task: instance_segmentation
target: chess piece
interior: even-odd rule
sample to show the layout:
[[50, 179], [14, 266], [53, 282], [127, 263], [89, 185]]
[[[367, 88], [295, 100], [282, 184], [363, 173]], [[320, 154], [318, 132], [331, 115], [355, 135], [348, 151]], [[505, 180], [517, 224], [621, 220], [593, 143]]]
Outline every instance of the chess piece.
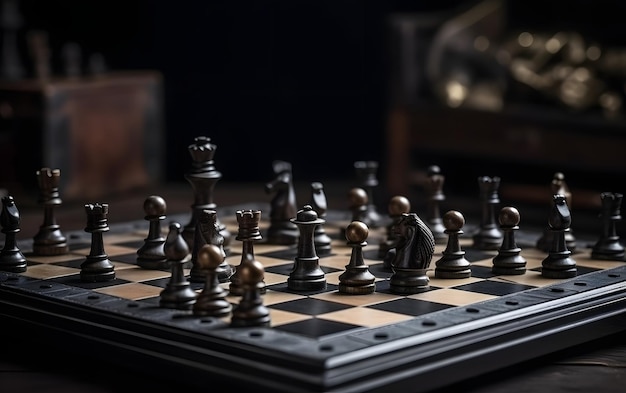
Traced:
[[33, 240], [33, 253], [37, 255], [49, 255], [47, 256], [66, 254], [69, 250], [67, 240], [56, 221], [54, 209], [61, 205], [62, 201], [60, 197], [58, 188], [60, 176], [60, 170], [47, 168], [43, 168], [36, 172], [39, 189], [39, 194], [38, 203], [44, 207], [44, 220]]
[[439, 166], [433, 165], [427, 169], [428, 179], [426, 183], [426, 188], [428, 195], [428, 204], [426, 222], [434, 236], [436, 243], [446, 243], [448, 237], [445, 232], [446, 228], [444, 227], [440, 213], [440, 203], [445, 200], [445, 196], [443, 193], [443, 185], [446, 177], [442, 175]]
[[606, 192], [601, 194], [601, 210], [600, 217], [602, 221], [602, 234], [593, 247], [591, 254], [592, 258], [606, 260], [616, 260], [623, 261], [625, 253], [624, 247], [621, 243], [616, 228], [617, 222], [621, 220], [621, 215], [620, 211], [623, 195], [619, 193], [610, 193]]
[[411, 205], [409, 199], [400, 195], [396, 195], [390, 199], [388, 206], [388, 213], [391, 220], [388, 226], [387, 224], [385, 238], [379, 243], [378, 257], [383, 259], [383, 265], [386, 270], [391, 270], [391, 259], [386, 257], [389, 250], [395, 248], [397, 244], [397, 237], [395, 233], [394, 228], [402, 218], [402, 215], [410, 212]]
[[462, 229], [465, 224], [465, 219], [461, 212], [450, 210], [443, 215], [442, 224], [445, 228], [444, 233], [448, 238], [446, 247], [442, 253], [442, 257], [436, 261], [435, 274], [436, 278], [454, 279], [467, 278], [471, 276], [471, 263], [465, 257], [465, 251], [461, 249], [459, 238], [463, 233]]
[[498, 190], [500, 185], [500, 177], [491, 177], [483, 176], [478, 178], [478, 182], [480, 191], [480, 197], [482, 212], [480, 223], [478, 230], [473, 237], [473, 243], [474, 247], [483, 250], [496, 250], [501, 246], [503, 235], [496, 222], [495, 217], [495, 209], [500, 202], [498, 194]]
[[151, 195], [144, 202], [143, 207], [145, 215], [144, 217], [149, 223], [149, 229], [147, 237], [144, 239], [144, 243], [137, 251], [137, 265], [146, 269], [169, 269], [169, 264], [164, 252], [165, 237], [162, 236], [161, 222], [166, 218], [166, 210], [167, 206], [165, 201], [161, 196]]
[[[318, 217], [326, 221], [327, 202], [322, 183], [318, 182], [313, 182], [311, 185], [311, 193], [310, 204], [318, 215]], [[321, 256], [331, 254], [331, 238], [327, 235], [323, 224], [315, 226], [314, 235], [314, 242], [317, 254]]]
[[182, 235], [181, 226], [178, 222], [172, 222], [169, 226], [169, 230], [164, 247], [164, 251], [167, 259], [171, 267], [171, 276], [166, 286], [160, 293], [160, 299], [159, 303], [161, 307], [175, 309], [188, 310], [192, 308], [197, 299], [197, 293], [191, 288], [190, 283], [185, 277], [183, 268], [185, 259], [189, 254], [189, 248]]
[[27, 33], [28, 48], [33, 61], [33, 68], [36, 79], [43, 82], [49, 80], [51, 73], [50, 52], [50, 48], [48, 36], [48, 33], [44, 31], [32, 30]]
[[[554, 175], [550, 185], [551, 195], [564, 195], [568, 207], [572, 206], [571, 201], [572, 195], [565, 181], [564, 173], [560, 172], [556, 172]], [[552, 245], [553, 241], [552, 237], [554, 233], [549, 226], [546, 226], [543, 232], [536, 242], [536, 248], [545, 252], [549, 251]], [[568, 250], [575, 253], [577, 244], [571, 228], [567, 228], [565, 235], [565, 239]]]
[[352, 221], [359, 221], [365, 223], [369, 227], [368, 223], [370, 220], [368, 214], [369, 197], [365, 189], [357, 187], [350, 189], [348, 194], [349, 204], [349, 208], [352, 214]]
[[[214, 202], [214, 191], [216, 183], [221, 179], [222, 175], [215, 167], [214, 162], [214, 157], [217, 145], [210, 143], [210, 138], [204, 136], [199, 136], [194, 139], [194, 143], [188, 146], [188, 149], [192, 159], [192, 167], [190, 171], [185, 174], [185, 179], [191, 184], [194, 194], [194, 202], [192, 206], [192, 212], [190, 222], [184, 227], [183, 236], [190, 249], [193, 250], [197, 220], [203, 210], [216, 210], [217, 206]], [[223, 247], [227, 257], [230, 252], [230, 244], [231, 236], [225, 225], [222, 224], [219, 220], [217, 221], [220, 232], [224, 239]]]
[[82, 282], [98, 282], [109, 281], [115, 279], [115, 275], [114, 266], [108, 258], [108, 256], [105, 252], [103, 238], [103, 233], [109, 231], [108, 220], [108, 215], [109, 209], [108, 204], [86, 204], [85, 209], [87, 216], [87, 224], [84, 232], [91, 233], [91, 248], [89, 254], [81, 265], [80, 278]]
[[218, 271], [225, 257], [222, 249], [215, 245], [211, 244], [206, 244], [199, 250], [196, 262], [202, 270], [206, 271], [206, 280], [203, 288], [192, 307], [193, 314], [199, 316], [224, 317], [230, 314], [232, 310], [232, 306], [227, 299], [228, 291], [224, 290], [219, 284], [218, 275]]
[[294, 262], [293, 270], [290, 272], [287, 283], [289, 289], [300, 291], [313, 291], [325, 289], [327, 284], [325, 274], [319, 264], [319, 258], [316, 253], [314, 245], [314, 229], [316, 225], [324, 224], [324, 220], [320, 219], [310, 205], [305, 205], [302, 209], [297, 212], [297, 217], [291, 220], [298, 228], [300, 232], [297, 255]]
[[290, 163], [277, 160], [273, 162], [273, 168], [275, 177], [272, 181], [265, 184], [265, 189], [266, 193], [273, 193], [274, 195], [270, 203], [270, 224], [267, 230], [266, 237], [266, 243], [270, 244], [287, 245], [297, 244], [298, 240], [298, 230], [296, 225], [290, 220], [295, 217], [297, 212], [295, 191], [293, 183], [292, 169]]
[[20, 229], [20, 215], [13, 197], [8, 195], [2, 197], [2, 211], [0, 214], [0, 224], [2, 227], [2, 231], [5, 235], [4, 245], [0, 253], [0, 271], [19, 273], [27, 271], [27, 263], [25, 258], [18, 246], [16, 237]]
[[339, 283], [338, 292], [353, 295], [361, 295], [373, 293], [375, 290], [375, 276], [369, 271], [369, 267], [365, 264], [363, 256], [363, 249], [367, 244], [366, 240], [369, 233], [369, 229], [364, 223], [357, 221], [353, 221], [348, 226], [345, 232], [348, 246], [352, 247], [350, 260], [344, 271], [339, 277]]
[[377, 172], [379, 164], [375, 161], [356, 161], [354, 164], [357, 178], [359, 183], [359, 187], [365, 190], [367, 195], [367, 200], [368, 200], [364, 214], [365, 216], [362, 221], [370, 228], [376, 228], [380, 226], [382, 222], [382, 218], [378, 212], [374, 200], [374, 190], [378, 185]]
[[567, 247], [565, 240], [565, 234], [566, 230], [571, 224], [571, 217], [564, 195], [554, 195], [553, 200], [553, 206], [549, 218], [549, 227], [553, 231], [551, 247], [546, 258], [542, 260], [542, 268], [541, 273], [543, 277], [561, 279], [575, 277], [577, 274], [576, 262], [570, 257], [571, 252]]
[[240, 302], [234, 307], [231, 318], [231, 326], [236, 327], [269, 326], [271, 321], [269, 310], [263, 305], [263, 301], [260, 288], [264, 286], [263, 280], [264, 276], [264, 269], [262, 264], [253, 258], [250, 254], [246, 254], [246, 262], [241, 264], [238, 269], [243, 291]]
[[390, 291], [397, 294], [413, 294], [429, 290], [430, 286], [430, 281], [427, 275], [427, 271], [431, 262], [435, 247], [435, 241], [431, 231], [425, 223], [414, 213], [402, 214], [402, 218], [395, 228], [396, 233], [399, 239], [397, 247], [389, 251], [394, 255], [392, 262], [393, 275], [390, 278]]
[[[238, 224], [238, 233], [236, 239], [242, 242], [242, 257], [239, 266], [246, 263], [249, 259], [248, 256], [251, 256], [251, 260], [255, 260], [254, 249], [254, 242], [261, 240], [262, 236], [259, 228], [259, 224], [261, 217], [261, 210], [240, 210], [236, 212], [236, 216]], [[241, 296], [243, 293], [243, 289], [239, 275], [239, 267], [234, 269], [234, 273], [230, 278], [229, 290], [231, 295]], [[265, 293], [265, 285], [262, 284], [261, 293]]]
[[503, 239], [502, 244], [493, 260], [492, 273], [499, 275], [520, 275], [526, 273], [526, 259], [521, 254], [521, 248], [518, 247], [515, 238], [515, 231], [519, 230], [520, 214], [516, 208], [512, 207], [503, 207], [500, 212], [499, 219], [500, 227], [503, 232]]
[[[217, 216], [216, 210], [204, 210], [198, 214], [196, 228], [194, 232], [194, 241], [191, 256], [191, 260], [190, 281], [195, 282], [204, 282], [206, 277], [207, 271], [202, 269], [196, 262], [199, 250], [206, 244], [212, 244], [218, 246], [226, 258], [226, 253], [223, 247], [224, 241]], [[218, 279], [221, 283], [228, 282], [233, 272], [232, 267], [224, 260], [221, 264], [218, 270]]]

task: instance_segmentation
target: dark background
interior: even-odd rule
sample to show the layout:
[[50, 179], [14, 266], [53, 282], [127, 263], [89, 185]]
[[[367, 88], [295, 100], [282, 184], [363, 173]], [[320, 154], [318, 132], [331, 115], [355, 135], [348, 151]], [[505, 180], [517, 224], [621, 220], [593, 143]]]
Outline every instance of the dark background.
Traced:
[[[295, 180], [309, 181], [353, 177], [352, 163], [357, 160], [378, 160], [384, 168], [388, 65], [387, 17], [398, 12], [450, 12], [476, 2], [458, 1], [381, 1], [345, 0], [290, 1], [284, 0], [184, 1], [173, 2], [161, 0], [95, 1], [66, 0], [50, 1], [24, 0], [19, 2], [25, 29], [40, 29], [49, 32], [54, 67], [60, 69], [60, 49], [67, 41], [80, 44], [85, 58], [96, 52], [102, 53], [111, 70], [156, 69], [164, 75], [164, 114], [166, 134], [166, 179], [181, 182], [190, 162], [186, 148], [196, 135], [207, 135], [218, 146], [215, 158], [217, 167], [225, 179], [236, 181], [267, 180], [271, 174], [271, 160], [280, 159], [293, 162]], [[509, 3], [510, 25], [550, 28], [563, 27], [585, 32], [606, 41], [624, 41], [623, 20], [625, 8], [617, 1], [578, 1], [553, 3], [538, 1], [514, 1]]]

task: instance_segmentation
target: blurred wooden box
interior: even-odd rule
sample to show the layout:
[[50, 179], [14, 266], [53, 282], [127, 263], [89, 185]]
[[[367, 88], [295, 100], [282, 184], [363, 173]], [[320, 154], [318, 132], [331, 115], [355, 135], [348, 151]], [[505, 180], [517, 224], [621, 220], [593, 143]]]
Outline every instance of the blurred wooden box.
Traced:
[[0, 187], [11, 193], [28, 192], [37, 188], [35, 172], [44, 166], [61, 170], [60, 192], [63, 198], [92, 200], [157, 183], [162, 180], [164, 153], [164, 133], [162, 115], [162, 75], [153, 71], [106, 73], [91, 77], [52, 79], [46, 82], [34, 80], [23, 80], [12, 82], [0, 82]]

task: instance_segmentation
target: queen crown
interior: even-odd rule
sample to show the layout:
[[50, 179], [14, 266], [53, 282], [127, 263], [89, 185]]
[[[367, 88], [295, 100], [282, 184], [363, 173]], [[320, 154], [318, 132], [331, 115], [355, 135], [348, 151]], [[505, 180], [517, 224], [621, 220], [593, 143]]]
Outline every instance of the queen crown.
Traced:
[[194, 166], [205, 167], [209, 166], [212, 167], [215, 151], [217, 147], [216, 145], [210, 143], [210, 138], [205, 136], [201, 136], [194, 138], [194, 144], [189, 145], [188, 149], [192, 158]]

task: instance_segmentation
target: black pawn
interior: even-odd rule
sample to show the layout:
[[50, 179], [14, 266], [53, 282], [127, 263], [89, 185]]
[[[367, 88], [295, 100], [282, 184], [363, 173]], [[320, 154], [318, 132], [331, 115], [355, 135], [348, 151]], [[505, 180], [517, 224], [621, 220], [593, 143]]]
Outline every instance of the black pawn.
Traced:
[[[319, 218], [325, 220], [327, 209], [327, 200], [324, 191], [323, 184], [320, 182], [313, 182], [311, 185], [311, 193], [310, 204], [317, 213]], [[320, 255], [327, 255], [331, 254], [331, 239], [326, 232], [323, 224], [315, 226], [314, 237], [314, 242], [317, 254]]]
[[297, 225], [300, 232], [296, 256], [293, 269], [289, 275], [287, 283], [289, 289], [300, 291], [313, 291], [325, 289], [327, 284], [325, 274], [319, 264], [319, 258], [316, 253], [314, 245], [314, 229], [316, 225], [324, 224], [324, 220], [318, 218], [317, 214], [310, 205], [305, 205], [302, 209], [298, 211], [296, 218], [292, 219], [292, 222]]
[[503, 235], [496, 221], [495, 209], [500, 202], [498, 193], [500, 184], [500, 177], [491, 177], [483, 176], [478, 178], [480, 194], [480, 200], [482, 213], [478, 232], [473, 235], [473, 243], [474, 247], [483, 250], [496, 250], [501, 246]]
[[350, 189], [348, 194], [349, 204], [349, 208], [351, 212], [352, 221], [359, 221], [364, 223], [370, 227], [371, 220], [368, 214], [369, 198], [367, 193], [365, 189], [357, 187]]
[[357, 178], [359, 182], [359, 186], [367, 192], [368, 201], [365, 214], [367, 218], [363, 221], [371, 228], [376, 228], [380, 226], [383, 219], [377, 211], [374, 201], [374, 190], [378, 185], [377, 173], [379, 164], [375, 161], [356, 161], [354, 164]]
[[166, 257], [171, 266], [171, 276], [166, 286], [160, 293], [160, 306], [164, 308], [187, 310], [192, 308], [197, 298], [197, 293], [191, 288], [190, 283], [186, 278], [184, 274], [184, 267], [185, 259], [189, 254], [189, 248], [182, 235], [181, 225], [175, 221], [169, 224], [169, 230], [164, 247]]
[[60, 170], [47, 168], [43, 168], [36, 172], [39, 189], [39, 196], [38, 203], [44, 207], [44, 220], [33, 240], [33, 253], [37, 255], [61, 255], [67, 253], [69, 249], [66, 238], [61, 231], [59, 226], [56, 221], [54, 209], [62, 204], [58, 188], [60, 177]]
[[410, 201], [405, 196], [396, 195], [390, 199], [388, 206], [388, 212], [391, 222], [387, 225], [386, 230], [385, 238], [380, 242], [378, 252], [378, 257], [383, 259], [383, 267], [389, 271], [391, 268], [391, 258], [387, 258], [388, 251], [396, 247], [398, 238], [395, 233], [394, 228], [402, 218], [402, 215], [410, 212], [411, 206]]
[[193, 305], [193, 314], [199, 316], [224, 317], [230, 314], [232, 310], [232, 306], [227, 299], [228, 292], [220, 286], [218, 278], [218, 271], [225, 257], [222, 250], [217, 246], [212, 244], [206, 244], [199, 251], [196, 262], [200, 265], [202, 269], [207, 271], [205, 284]]
[[137, 252], [137, 265], [146, 269], [166, 269], [170, 267], [164, 252], [164, 248], [165, 238], [162, 234], [161, 222], [166, 218], [166, 210], [167, 206], [165, 201], [162, 197], [153, 195], [148, 197], [144, 202], [143, 207], [145, 215], [144, 217], [149, 223], [149, 230], [142, 246]]
[[85, 208], [87, 215], [87, 224], [84, 232], [91, 233], [91, 248], [89, 254], [81, 265], [80, 277], [82, 282], [96, 282], [109, 281], [115, 279], [114, 265], [110, 262], [104, 248], [103, 233], [109, 231], [108, 220], [108, 204], [86, 204]]
[[243, 292], [240, 302], [233, 308], [231, 322], [231, 327], [242, 327], [269, 326], [271, 319], [268, 309], [263, 305], [263, 301], [261, 293], [261, 287], [264, 287], [263, 278], [264, 280], [264, 269], [262, 264], [258, 261], [253, 259], [251, 255], [247, 253], [246, 257], [247, 261], [238, 268], [240, 278]]
[[346, 233], [347, 245], [352, 247], [351, 257], [348, 265], [346, 265], [346, 269], [339, 277], [339, 285], [338, 292], [353, 295], [361, 295], [373, 293], [375, 290], [375, 277], [369, 270], [368, 266], [365, 264], [363, 256], [363, 249], [367, 244], [366, 240], [369, 234], [369, 228], [363, 223], [358, 221], [354, 221], [347, 226]]
[[442, 253], [442, 257], [435, 262], [435, 278], [454, 279], [467, 278], [471, 276], [471, 263], [465, 257], [465, 252], [461, 248], [459, 238], [463, 233], [462, 229], [465, 224], [464, 216], [459, 212], [454, 210], [450, 210], [443, 215], [442, 224], [445, 228], [444, 232], [448, 238], [446, 247]]
[[[261, 210], [240, 210], [236, 212], [236, 217], [238, 224], [238, 233], [236, 239], [242, 242], [242, 256], [239, 266], [234, 269], [234, 273], [230, 278], [229, 290], [231, 295], [241, 296], [243, 293], [243, 289], [240, 278], [239, 268], [250, 260], [255, 260], [254, 247], [254, 242], [261, 240], [262, 238], [259, 227], [259, 223], [261, 218]], [[265, 285], [263, 285], [260, 292], [265, 293]]]
[[0, 223], [2, 227], [2, 231], [5, 235], [5, 240], [3, 248], [0, 252], [0, 270], [3, 271], [18, 273], [25, 272], [27, 268], [27, 263], [25, 257], [17, 246], [16, 234], [20, 231], [20, 215], [14, 200], [13, 196], [4, 196], [2, 199], [3, 207], [0, 216]]
[[565, 239], [565, 234], [567, 229], [571, 224], [571, 217], [564, 195], [554, 195], [553, 200], [553, 206], [549, 218], [549, 226], [553, 233], [553, 241], [547, 257], [542, 262], [542, 276], [549, 278], [561, 279], [575, 277], [577, 274], [576, 262], [570, 257], [571, 252], [567, 247]]
[[499, 219], [500, 227], [504, 234], [503, 241], [498, 253], [492, 260], [492, 273], [499, 275], [520, 275], [526, 272], [526, 262], [525, 258], [521, 256], [521, 248], [518, 247], [515, 238], [515, 231], [519, 230], [520, 214], [516, 208], [512, 207], [503, 207], [499, 214]]
[[617, 233], [616, 228], [617, 222], [621, 220], [621, 215], [620, 211], [623, 195], [619, 193], [601, 193], [601, 200], [602, 206], [600, 216], [602, 223], [602, 234], [593, 247], [591, 256], [595, 259], [610, 260], [624, 260], [625, 252], [624, 246], [620, 242], [620, 238]]
[[446, 177], [442, 175], [439, 166], [433, 165], [427, 169], [428, 179], [426, 183], [426, 189], [428, 193], [428, 205], [426, 222], [432, 232], [436, 242], [440, 244], [446, 243], [448, 237], [445, 232], [445, 230], [440, 213], [440, 204], [445, 200], [445, 196], [443, 192], [443, 185]]

